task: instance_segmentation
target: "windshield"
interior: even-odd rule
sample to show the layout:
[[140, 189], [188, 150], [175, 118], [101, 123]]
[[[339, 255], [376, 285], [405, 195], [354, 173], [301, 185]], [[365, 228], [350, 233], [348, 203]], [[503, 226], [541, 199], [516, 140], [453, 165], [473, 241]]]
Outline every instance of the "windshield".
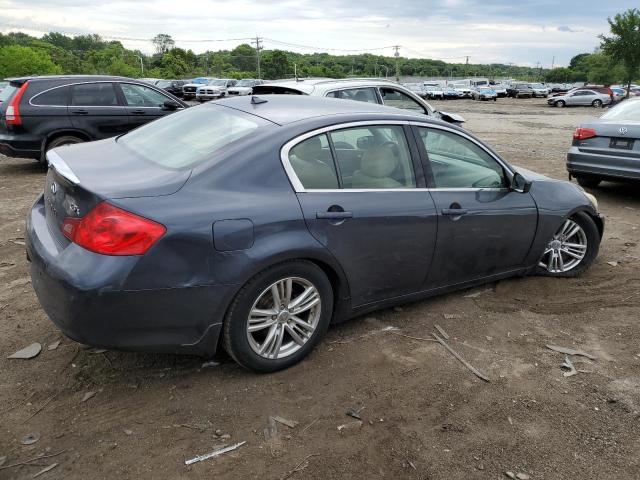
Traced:
[[7, 85], [0, 93], [0, 103], [3, 103], [7, 101], [17, 89], [16, 87], [9, 85]]
[[244, 79], [246, 80], [241, 80], [235, 85], [238, 87], [253, 87], [255, 83], [255, 81], [254, 80], [250, 80]]
[[167, 80], [161, 80], [157, 82], [156, 85], [157, 86], [161, 88], [165, 88], [171, 86], [171, 82]]
[[530, 87], [540, 89], [544, 88], [546, 87], [542, 84], [538, 83], [535, 83], [530, 85], [532, 86]]
[[640, 121], [640, 100], [627, 100], [608, 110], [604, 115], [601, 116], [602, 119], [611, 120]]
[[211, 79], [200, 77], [199, 78], [195, 78], [191, 83], [196, 84], [207, 84], [210, 80]]
[[227, 80], [215, 79], [217, 80], [212, 80], [207, 84], [210, 86], [226, 86], [227, 82]]
[[251, 134], [261, 126], [269, 123], [257, 117], [235, 110], [213, 105], [207, 105], [187, 109], [147, 124], [118, 138], [119, 143], [143, 158], [160, 166], [177, 169], [189, 168], [213, 158], [222, 148]]

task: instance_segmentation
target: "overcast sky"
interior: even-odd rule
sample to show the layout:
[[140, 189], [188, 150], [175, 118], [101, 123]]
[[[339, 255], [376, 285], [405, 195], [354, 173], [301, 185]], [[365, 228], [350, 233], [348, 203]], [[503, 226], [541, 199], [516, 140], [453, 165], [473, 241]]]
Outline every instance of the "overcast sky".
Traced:
[[[178, 46], [200, 52], [210, 49], [232, 48], [244, 40], [216, 42], [203, 40], [238, 39], [259, 35], [265, 38], [264, 48], [282, 48], [301, 52], [326, 51], [337, 54], [359, 49], [390, 55], [394, 52], [388, 46], [399, 45], [402, 56], [433, 58], [462, 63], [468, 54], [470, 63], [494, 62], [550, 66], [555, 55], [555, 65], [566, 65], [574, 54], [592, 51], [599, 43], [597, 35], [608, 31], [607, 17], [638, 5], [638, 0], [368, 0], [237, 0], [227, 1], [205, 0], [0, 0], [0, 29], [3, 33], [20, 30], [38, 36], [49, 31], [57, 31], [69, 34], [96, 33], [106, 38], [121, 37], [125, 46], [150, 53], [153, 47], [148, 40], [158, 33], [169, 33]], [[288, 46], [278, 42], [312, 47]]]

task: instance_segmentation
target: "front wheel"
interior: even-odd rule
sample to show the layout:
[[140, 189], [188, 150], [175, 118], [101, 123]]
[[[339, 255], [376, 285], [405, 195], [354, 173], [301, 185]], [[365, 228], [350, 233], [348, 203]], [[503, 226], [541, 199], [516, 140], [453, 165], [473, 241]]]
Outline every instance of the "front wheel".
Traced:
[[561, 100], [557, 101], [554, 104], [556, 107], [561, 108], [565, 107], [566, 105], [565, 101]]
[[285, 262], [270, 268], [258, 274], [245, 285], [236, 296], [226, 316], [223, 329], [224, 335], [224, 348], [243, 367], [260, 372], [272, 372], [292, 366], [308, 355], [325, 333], [331, 320], [333, 309], [333, 293], [331, 285], [327, 277], [321, 269], [311, 262], [301, 260]]
[[600, 240], [600, 235], [593, 219], [587, 213], [580, 212], [572, 217], [565, 220], [557, 232], [548, 243], [540, 259], [537, 269], [539, 274], [558, 277], [576, 277], [588, 269], [598, 255]]

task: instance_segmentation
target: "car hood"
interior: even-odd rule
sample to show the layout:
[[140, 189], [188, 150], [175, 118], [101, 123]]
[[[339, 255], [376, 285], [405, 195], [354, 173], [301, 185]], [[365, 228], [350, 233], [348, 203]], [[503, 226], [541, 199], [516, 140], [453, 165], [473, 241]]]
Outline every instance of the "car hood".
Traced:
[[229, 87], [229, 90], [237, 91], [241, 91], [243, 92], [247, 91], [248, 92], [252, 91], [252, 87]]
[[52, 150], [53, 155], [49, 155], [49, 159], [63, 162], [63, 170], [65, 165], [83, 188], [96, 193], [105, 198], [147, 197], [171, 195], [182, 188], [190, 176], [192, 170], [176, 170], [163, 167], [153, 162], [145, 160], [122, 145], [118, 143], [116, 137], [104, 140], [58, 147]]

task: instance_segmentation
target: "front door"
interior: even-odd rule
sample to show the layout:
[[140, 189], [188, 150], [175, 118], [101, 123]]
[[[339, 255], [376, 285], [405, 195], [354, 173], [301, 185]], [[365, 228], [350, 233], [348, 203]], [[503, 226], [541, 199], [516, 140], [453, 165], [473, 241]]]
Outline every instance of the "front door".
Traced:
[[289, 151], [288, 160], [297, 178], [297, 193], [308, 228], [312, 235], [331, 252], [341, 265], [348, 279], [353, 307], [418, 291], [432, 261], [436, 235], [436, 212], [434, 204], [424, 185], [415, 147], [410, 148], [403, 125], [366, 125], [332, 131], [311, 137], [299, 143]]
[[161, 117], [173, 111], [164, 108], [164, 102], [171, 99], [160, 92], [148, 87], [135, 84], [119, 83], [126, 105], [127, 112], [129, 116], [129, 129], [137, 128], [139, 126]]
[[438, 214], [438, 233], [434, 261], [423, 288], [436, 288], [474, 280], [520, 268], [530, 250], [537, 226], [537, 208], [531, 194], [514, 192], [508, 187], [510, 182], [507, 170], [495, 157], [477, 143], [462, 134], [444, 129], [416, 127], [416, 132], [427, 161], [429, 183]]

